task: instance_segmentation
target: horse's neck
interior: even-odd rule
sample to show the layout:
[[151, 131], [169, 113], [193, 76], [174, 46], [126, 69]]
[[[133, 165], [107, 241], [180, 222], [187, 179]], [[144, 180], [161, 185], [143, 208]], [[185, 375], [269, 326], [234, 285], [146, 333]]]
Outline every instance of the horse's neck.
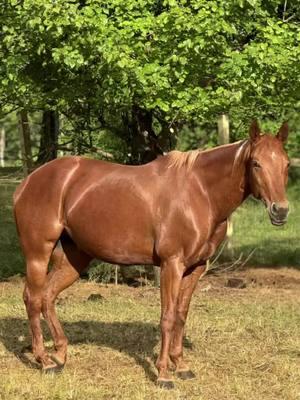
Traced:
[[210, 151], [201, 153], [197, 164], [198, 171], [200, 171], [199, 178], [203, 181], [209, 197], [216, 218], [221, 221], [229, 217], [234, 210], [238, 207], [249, 194], [246, 172], [246, 164], [249, 151], [249, 143], [245, 141], [219, 147]]

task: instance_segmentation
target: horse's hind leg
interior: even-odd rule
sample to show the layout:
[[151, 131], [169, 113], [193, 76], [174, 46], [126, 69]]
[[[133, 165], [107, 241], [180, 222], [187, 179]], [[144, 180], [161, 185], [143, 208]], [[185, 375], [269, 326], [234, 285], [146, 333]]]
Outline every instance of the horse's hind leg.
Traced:
[[67, 345], [68, 342], [61, 325], [57, 317], [55, 310], [55, 301], [59, 293], [76, 281], [80, 274], [88, 265], [92, 258], [79, 250], [74, 243], [69, 240], [65, 242], [63, 240], [63, 247], [58, 246], [54, 251], [52, 257], [53, 268], [52, 269], [48, 276], [46, 287], [43, 298], [43, 304], [42, 311], [45, 319], [49, 327], [54, 342], [55, 352], [51, 357], [60, 368], [66, 363]]
[[47, 276], [48, 264], [53, 247], [53, 243], [47, 242], [44, 245], [39, 247], [39, 250], [35, 249], [31, 252], [27, 252], [26, 257], [26, 282], [23, 296], [29, 320], [32, 339], [32, 349], [36, 360], [42, 364], [43, 368], [51, 368], [54, 364], [46, 353], [43, 342], [43, 335], [41, 327], [40, 318], [42, 307], [42, 298]]

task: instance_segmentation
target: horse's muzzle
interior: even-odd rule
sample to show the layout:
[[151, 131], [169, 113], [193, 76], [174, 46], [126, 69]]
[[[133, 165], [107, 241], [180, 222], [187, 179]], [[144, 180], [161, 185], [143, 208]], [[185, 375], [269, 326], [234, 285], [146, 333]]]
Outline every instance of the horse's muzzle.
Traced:
[[273, 202], [269, 207], [268, 209], [270, 218], [272, 224], [278, 226], [285, 224], [287, 221], [288, 214], [289, 210], [288, 202], [277, 202], [279, 203]]

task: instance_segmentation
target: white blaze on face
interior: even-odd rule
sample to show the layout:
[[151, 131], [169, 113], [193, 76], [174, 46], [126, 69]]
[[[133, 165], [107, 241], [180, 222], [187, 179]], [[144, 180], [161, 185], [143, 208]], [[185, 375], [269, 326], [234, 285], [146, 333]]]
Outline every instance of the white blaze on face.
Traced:
[[276, 157], [276, 153], [273, 151], [271, 154], [272, 160], [275, 160], [277, 156]]

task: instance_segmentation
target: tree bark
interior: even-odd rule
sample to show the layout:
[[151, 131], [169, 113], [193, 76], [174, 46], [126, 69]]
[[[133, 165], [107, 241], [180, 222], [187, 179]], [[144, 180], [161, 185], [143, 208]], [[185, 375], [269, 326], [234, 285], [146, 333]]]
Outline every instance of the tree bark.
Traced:
[[39, 164], [43, 164], [56, 158], [57, 158], [58, 141], [59, 129], [59, 121], [58, 112], [51, 110], [47, 110], [43, 112], [41, 134], [39, 152], [37, 162]]
[[25, 176], [29, 174], [31, 172], [33, 164], [32, 161], [31, 139], [30, 136], [30, 129], [27, 112], [28, 111], [22, 110], [18, 112], [19, 130], [20, 134], [21, 152], [22, 161], [24, 174]]

